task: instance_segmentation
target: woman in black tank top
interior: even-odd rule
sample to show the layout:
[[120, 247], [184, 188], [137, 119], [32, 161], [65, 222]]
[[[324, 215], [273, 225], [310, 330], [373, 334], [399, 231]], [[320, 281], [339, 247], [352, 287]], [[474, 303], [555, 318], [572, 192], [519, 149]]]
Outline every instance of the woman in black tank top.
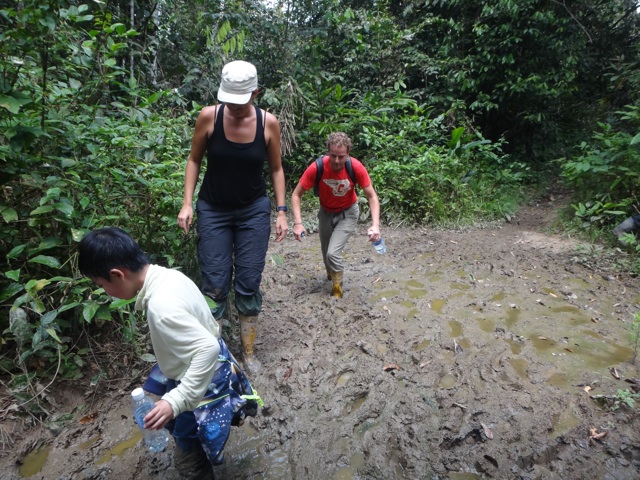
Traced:
[[275, 196], [276, 214], [276, 242], [284, 239], [288, 229], [286, 216], [285, 183], [280, 150], [280, 127], [276, 117], [254, 106], [253, 101], [258, 94], [256, 69], [252, 64], [242, 61], [235, 61], [224, 66], [218, 95], [219, 105], [205, 107], [197, 117], [191, 150], [186, 166], [183, 204], [178, 216], [178, 224], [187, 235], [194, 218], [193, 201], [203, 157], [207, 158], [206, 172], [198, 194], [197, 207], [198, 252], [203, 281], [202, 292], [216, 301], [217, 307], [211, 310], [217, 321], [225, 315], [228, 295], [234, 277], [235, 304], [239, 317], [245, 364], [249, 371], [260, 369], [253, 353], [258, 317], [262, 304], [260, 285], [271, 228], [271, 205], [263, 176], [263, 162], [268, 161]]

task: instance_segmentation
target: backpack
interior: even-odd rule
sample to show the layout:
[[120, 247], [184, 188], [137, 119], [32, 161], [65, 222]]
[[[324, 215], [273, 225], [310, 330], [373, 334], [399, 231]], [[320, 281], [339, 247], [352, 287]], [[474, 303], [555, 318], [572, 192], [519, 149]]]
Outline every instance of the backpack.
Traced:
[[[316, 180], [314, 187], [314, 195], [319, 197], [319, 186], [323, 173], [324, 169], [323, 158], [325, 156], [319, 156], [315, 161], [317, 168]], [[351, 160], [350, 156], [348, 156], [345, 164], [345, 168], [349, 177], [354, 185], [354, 189], [357, 183], [355, 178], [355, 174]]]

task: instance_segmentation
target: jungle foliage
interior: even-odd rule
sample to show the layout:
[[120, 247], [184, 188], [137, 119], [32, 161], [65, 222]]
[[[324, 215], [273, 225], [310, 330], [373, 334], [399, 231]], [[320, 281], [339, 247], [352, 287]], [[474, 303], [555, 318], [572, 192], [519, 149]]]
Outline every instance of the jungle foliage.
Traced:
[[[585, 228], [607, 228], [638, 208], [640, 123], [637, 2], [629, 0], [589, 0], [565, 2], [534, 0], [405, 0], [303, 0], [206, 2], [202, 0], [137, 0], [101, 2], [62, 0], [26, 0], [0, 3], [0, 182], [2, 186], [0, 246], [5, 260], [0, 287], [3, 315], [0, 321], [0, 368], [13, 374], [13, 383], [27, 395], [33, 371], [58, 371], [66, 377], [78, 376], [87, 359], [80, 336], [105, 324], [132, 343], [137, 337], [136, 316], [123, 301], [113, 301], [76, 272], [75, 245], [88, 230], [110, 224], [127, 229], [156, 262], [182, 269], [197, 278], [194, 237], [183, 237], [175, 222], [181, 204], [183, 172], [195, 118], [202, 105], [214, 103], [221, 66], [231, 59], [247, 59], [258, 66], [261, 93], [257, 103], [280, 118], [283, 136], [283, 158], [289, 191], [306, 167], [322, 150], [327, 133], [342, 129], [354, 138], [353, 155], [365, 162], [383, 204], [383, 216], [387, 223], [460, 222], [497, 218], [513, 213], [525, 188], [561, 178], [576, 194], [575, 213]], [[106, 374], [99, 369], [94, 380]]]

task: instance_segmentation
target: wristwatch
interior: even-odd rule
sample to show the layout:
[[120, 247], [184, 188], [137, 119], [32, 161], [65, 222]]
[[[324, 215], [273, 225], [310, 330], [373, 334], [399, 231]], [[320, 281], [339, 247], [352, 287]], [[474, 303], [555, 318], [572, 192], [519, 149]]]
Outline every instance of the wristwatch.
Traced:
[[276, 209], [278, 212], [281, 211], [287, 212], [288, 210], [288, 209], [286, 205], [284, 206], [278, 206]]

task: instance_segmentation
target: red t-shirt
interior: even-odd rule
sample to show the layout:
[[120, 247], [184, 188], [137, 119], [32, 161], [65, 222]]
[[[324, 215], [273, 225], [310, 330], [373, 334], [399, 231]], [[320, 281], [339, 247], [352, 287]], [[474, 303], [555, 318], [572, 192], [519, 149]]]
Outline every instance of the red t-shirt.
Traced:
[[[355, 186], [352, 182], [345, 167], [337, 174], [331, 169], [328, 154], [323, 159], [324, 171], [320, 181], [318, 190], [320, 203], [323, 209], [330, 212], [339, 212], [347, 209], [353, 205], [357, 200]], [[353, 168], [355, 179], [359, 186], [364, 189], [371, 184], [370, 178], [367, 171], [360, 161], [351, 156], [351, 161]], [[306, 169], [301, 178], [300, 182], [300, 186], [306, 191], [314, 188], [316, 182], [317, 168], [315, 161]]]

